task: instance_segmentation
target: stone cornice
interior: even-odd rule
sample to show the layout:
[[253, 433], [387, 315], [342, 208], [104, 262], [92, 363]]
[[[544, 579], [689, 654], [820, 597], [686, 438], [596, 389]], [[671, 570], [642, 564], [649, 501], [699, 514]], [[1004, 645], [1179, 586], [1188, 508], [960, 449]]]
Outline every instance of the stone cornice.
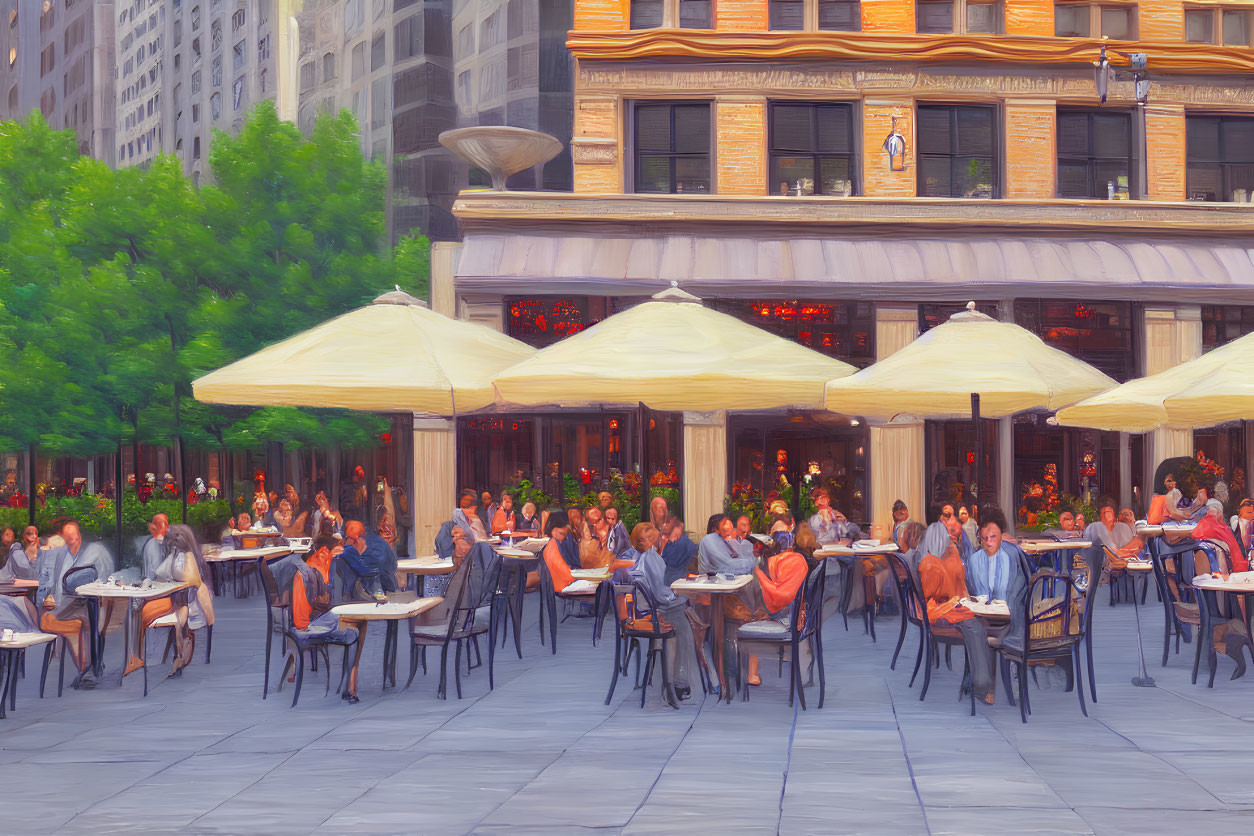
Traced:
[[[711, 60], [759, 59], [763, 60], [818, 59], [849, 61], [939, 62], [985, 61], [1018, 64], [1093, 64], [1098, 59], [1101, 39], [982, 35], [978, 36], [861, 32], [742, 32], [682, 29], [653, 29], [621, 32], [569, 31], [567, 45], [577, 59], [617, 61], [659, 57]], [[1108, 50], [1148, 53], [1150, 72], [1192, 72], [1215, 73], [1254, 72], [1254, 50], [1179, 42], [1145, 42], [1108, 42]], [[1127, 60], [1111, 53], [1112, 64], [1117, 68]]]
[[930, 229], [964, 231], [996, 229], [1026, 233], [1084, 233], [1148, 235], [1170, 232], [1211, 237], [1254, 235], [1254, 204], [1136, 201], [1015, 200], [973, 200], [925, 198], [866, 198], [587, 194], [527, 192], [462, 191], [452, 208], [466, 232], [499, 230], [505, 227], [554, 228], [572, 224], [610, 227], [639, 234], [676, 225], [731, 233], [768, 225], [787, 225], [799, 233], [847, 229], [893, 231], [921, 234]]

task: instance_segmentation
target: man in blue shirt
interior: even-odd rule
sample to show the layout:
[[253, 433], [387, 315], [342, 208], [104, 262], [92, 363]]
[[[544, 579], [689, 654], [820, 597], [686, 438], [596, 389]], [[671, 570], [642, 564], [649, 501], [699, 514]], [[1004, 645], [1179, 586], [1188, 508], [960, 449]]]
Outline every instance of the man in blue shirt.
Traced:
[[360, 521], [352, 520], [347, 523], [345, 531], [346, 545], [340, 556], [344, 566], [348, 568], [355, 577], [345, 579], [349, 588], [345, 591], [351, 595], [353, 591], [353, 581], [359, 581], [366, 593], [377, 597], [383, 593], [397, 590], [395, 578], [397, 559], [392, 547], [378, 535], [367, 531]]

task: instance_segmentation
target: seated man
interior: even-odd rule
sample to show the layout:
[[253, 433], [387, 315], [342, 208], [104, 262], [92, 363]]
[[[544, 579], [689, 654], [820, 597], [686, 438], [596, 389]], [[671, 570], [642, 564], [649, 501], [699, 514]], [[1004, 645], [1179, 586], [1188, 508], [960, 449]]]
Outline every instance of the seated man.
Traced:
[[149, 537], [145, 540], [141, 550], [141, 565], [144, 578], [154, 578], [157, 566], [161, 563], [165, 555], [164, 540], [169, 527], [169, 520], [167, 514], [159, 513], [154, 515], [148, 524]]
[[824, 488], [818, 488], [811, 494], [817, 509], [815, 514], [811, 516], [809, 524], [820, 544], [825, 545], [832, 544], [849, 545], [865, 537], [857, 526], [849, 522], [843, 513], [831, 507], [829, 492]]
[[473, 490], [464, 490], [459, 494], [458, 508], [454, 510], [452, 517], [453, 522], [476, 541], [484, 541], [489, 539], [487, 532], [479, 515], [478, 508], [478, 500]]
[[626, 551], [631, 548], [629, 534], [620, 519], [620, 514], [618, 508], [611, 505], [603, 510], [603, 518], [608, 530], [605, 542], [608, 550], [617, 558], [621, 558]]
[[676, 516], [671, 516], [663, 533], [659, 546], [662, 559], [666, 566], [664, 581], [669, 584], [686, 575], [693, 560], [697, 554], [697, 545], [686, 535], [683, 522]]
[[39, 584], [36, 600], [41, 608], [40, 626], [43, 631], [60, 635], [66, 639], [78, 670], [85, 671], [89, 660], [84, 644], [87, 638], [88, 622], [87, 601], [65, 592], [62, 581], [70, 570], [90, 566], [96, 568], [98, 580], [105, 581], [114, 571], [113, 559], [101, 543], [84, 544], [78, 523], [70, 520], [61, 528], [60, 538], [66, 545], [45, 549], [41, 553], [36, 566]]
[[493, 515], [491, 529], [493, 533], [499, 533], [503, 531], [519, 531], [519, 522], [514, 508], [513, 497], [507, 492], [502, 492], [500, 504], [496, 509]]
[[[1129, 525], [1117, 520], [1117, 509], [1113, 499], [1103, 496], [1098, 499], [1096, 504], [1099, 520], [1089, 525], [1084, 533], [1085, 539], [1102, 544], [1108, 550], [1107, 561], [1109, 569], [1122, 570], [1126, 568], [1127, 561], [1140, 553], [1144, 544]], [[1107, 580], [1103, 572], [1103, 583]]]
[[345, 526], [346, 542], [341, 556], [341, 562], [351, 577], [346, 579], [346, 597], [361, 597], [363, 593], [376, 599], [385, 598], [385, 593], [396, 591], [396, 576], [397, 558], [391, 547], [378, 535], [367, 531], [361, 521], [351, 520]]
[[1047, 536], [1060, 541], [1064, 540], [1079, 539], [1084, 533], [1076, 528], [1074, 512], [1067, 508], [1063, 508], [1059, 514], [1058, 526], [1045, 529], [1042, 533]]

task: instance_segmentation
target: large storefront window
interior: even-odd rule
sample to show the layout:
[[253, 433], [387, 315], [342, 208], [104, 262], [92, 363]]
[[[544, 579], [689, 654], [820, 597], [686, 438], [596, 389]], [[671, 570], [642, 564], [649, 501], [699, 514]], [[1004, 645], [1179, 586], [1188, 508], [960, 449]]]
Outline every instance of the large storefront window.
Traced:
[[[1060, 508], [1067, 507], [1076, 510], [1091, 505], [1098, 497], [1106, 495], [1119, 500], [1121, 495], [1119, 433], [1047, 426], [1044, 414], [1017, 415], [1014, 421], [1014, 477], [1017, 525], [1029, 528], [1041, 528], [1055, 524]], [[1132, 476], [1137, 471], [1134, 461]]]
[[1247, 334], [1254, 332], [1254, 306], [1202, 306], [1201, 310], [1203, 351], [1208, 351]]
[[1240, 499], [1250, 495], [1245, 471], [1246, 449], [1244, 428], [1240, 422], [1194, 431], [1194, 442], [1195, 454], [1202, 468], [1216, 483], [1216, 497], [1225, 503], [1228, 513], [1235, 513], [1235, 506]]
[[[732, 485], [729, 505], [734, 513], [746, 512], [756, 520], [763, 519], [763, 509], [773, 499], [780, 498], [805, 516], [813, 512], [813, 504], [808, 493], [821, 486], [828, 489], [834, 507], [844, 512], [851, 521], [864, 525], [869, 521], [868, 481], [866, 469], [867, 435], [865, 427], [851, 425], [846, 416], [814, 412], [782, 416], [733, 415], [728, 423], [731, 436], [729, 451]], [[798, 497], [792, 487], [797, 484], [803, 487]], [[688, 521], [691, 528], [705, 521]]]
[[642, 297], [631, 296], [617, 297], [593, 296], [537, 296], [533, 297], [511, 297], [504, 300], [506, 334], [536, 348], [546, 347], [587, 328], [642, 301]]
[[[945, 322], [953, 315], [967, 309], [965, 303], [940, 303], [938, 304], [923, 304], [919, 306], [919, 332], [923, 333]], [[976, 311], [998, 319], [997, 302], [977, 302]]]
[[[956, 506], [977, 504], [975, 495], [977, 454], [974, 424], [969, 420], [927, 421], [925, 425], [925, 455], [929, 480], [927, 485], [928, 507], [920, 512], [911, 509], [913, 518], [921, 520], [924, 512], [929, 522], [935, 520], [942, 505], [948, 503]], [[996, 495], [997, 454], [998, 444], [996, 421], [985, 419], [983, 423], [984, 484], [977, 486], [986, 504]]]
[[1121, 383], [1136, 376], [1132, 304], [1116, 302], [1087, 302], [1070, 299], [1054, 300], [1038, 299], [1034, 300], [1016, 300], [1014, 304], [1016, 323], [1036, 334], [1045, 342], [1097, 368]]
[[759, 299], [710, 299], [705, 303], [713, 309], [731, 315], [779, 336], [859, 367], [867, 366], [875, 360], [875, 319], [874, 304], [867, 302], [840, 302], [801, 300]]

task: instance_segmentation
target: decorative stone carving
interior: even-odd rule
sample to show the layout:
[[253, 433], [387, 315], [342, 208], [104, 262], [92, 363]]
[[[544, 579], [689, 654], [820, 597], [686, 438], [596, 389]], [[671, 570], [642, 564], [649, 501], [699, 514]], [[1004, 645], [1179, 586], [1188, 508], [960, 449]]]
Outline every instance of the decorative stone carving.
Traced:
[[582, 137], [572, 139], [571, 144], [572, 160], [574, 164], [593, 165], [612, 165], [618, 163], [618, 144], [616, 139], [610, 138], [592, 138]]

